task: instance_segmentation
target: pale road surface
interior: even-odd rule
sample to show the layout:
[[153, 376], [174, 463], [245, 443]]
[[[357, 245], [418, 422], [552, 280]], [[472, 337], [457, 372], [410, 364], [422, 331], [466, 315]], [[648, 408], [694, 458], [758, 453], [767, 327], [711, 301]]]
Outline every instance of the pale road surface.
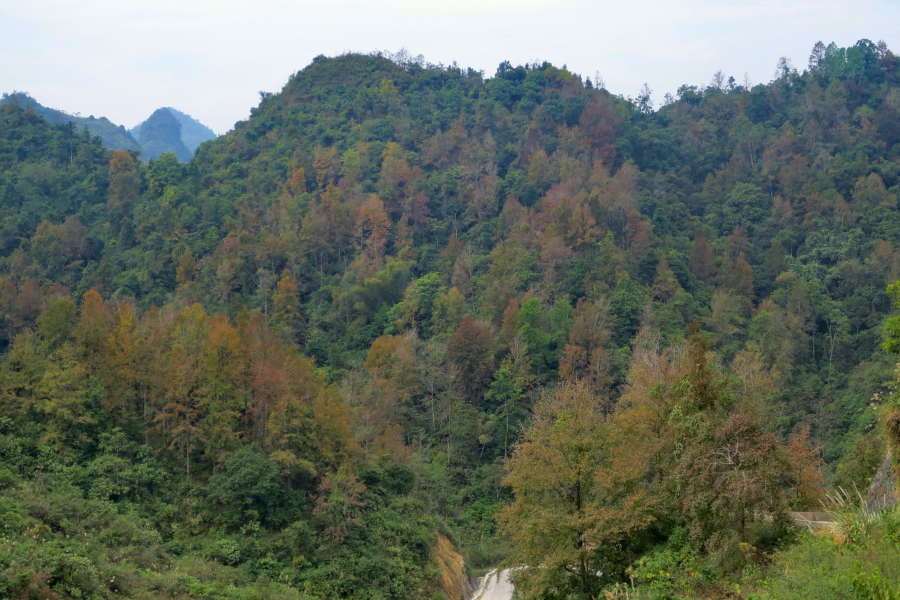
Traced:
[[512, 600], [514, 587], [509, 580], [509, 569], [501, 571], [498, 576], [497, 570], [491, 571], [485, 576], [481, 586], [474, 594], [473, 600]]

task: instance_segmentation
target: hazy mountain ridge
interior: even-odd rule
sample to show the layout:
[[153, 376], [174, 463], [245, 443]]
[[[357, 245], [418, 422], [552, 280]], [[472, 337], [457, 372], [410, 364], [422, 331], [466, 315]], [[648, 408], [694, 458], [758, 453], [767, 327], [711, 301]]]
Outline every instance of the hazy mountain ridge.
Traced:
[[96, 118], [92, 115], [88, 117], [70, 114], [64, 111], [43, 106], [25, 92], [14, 92], [10, 94], [4, 93], [0, 100], [0, 104], [15, 102], [26, 108], [30, 108], [53, 124], [75, 123], [79, 131], [87, 127], [93, 135], [99, 135], [103, 140], [104, 146], [113, 150], [140, 150], [140, 145], [123, 126], [114, 124], [105, 117]]
[[[166, 152], [172, 152], [183, 162], [188, 162], [199, 145], [217, 137], [213, 131], [189, 115], [170, 107], [159, 108], [147, 120], [128, 130], [124, 126], [114, 124], [105, 117], [96, 118], [92, 115], [88, 117], [84, 117], [44, 106], [25, 92], [3, 93], [0, 104], [15, 102], [25, 108], [30, 108], [53, 124], [75, 123], [79, 131], [87, 127], [93, 134], [101, 137], [104, 146], [112, 150], [141, 150], [144, 161], [156, 158]], [[149, 122], [149, 129], [141, 140], [141, 127]], [[174, 119], [167, 119], [170, 114]]]

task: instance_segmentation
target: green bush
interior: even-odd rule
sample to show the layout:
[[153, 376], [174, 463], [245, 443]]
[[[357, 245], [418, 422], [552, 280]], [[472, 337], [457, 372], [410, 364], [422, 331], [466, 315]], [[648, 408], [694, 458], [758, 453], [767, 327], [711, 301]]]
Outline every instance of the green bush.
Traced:
[[[774, 562], [764, 578], [748, 581], [752, 593], [749, 597], [756, 600], [836, 600], [840, 599], [893, 600], [900, 589], [900, 511], [890, 511], [865, 517], [842, 514], [840, 532], [836, 535], [805, 533], [797, 544], [775, 555]], [[863, 520], [866, 526], [859, 527]]]
[[238, 526], [250, 519], [256, 518], [268, 523], [274, 518], [275, 512], [286, 500], [285, 485], [278, 465], [268, 459], [265, 454], [254, 444], [242, 448], [226, 460], [223, 470], [211, 477], [206, 491], [208, 499], [212, 504], [212, 517], [214, 521], [231, 526]]

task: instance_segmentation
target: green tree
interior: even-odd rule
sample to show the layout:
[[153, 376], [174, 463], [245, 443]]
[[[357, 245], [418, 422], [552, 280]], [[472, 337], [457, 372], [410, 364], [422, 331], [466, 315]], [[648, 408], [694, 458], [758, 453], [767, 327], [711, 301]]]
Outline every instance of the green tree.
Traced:
[[545, 379], [549, 376], [551, 367], [554, 361], [553, 342], [553, 335], [547, 331], [547, 316], [542, 312], [539, 299], [533, 298], [522, 304], [516, 318], [516, 322], [519, 328], [519, 332], [538, 375]]
[[400, 310], [402, 315], [397, 324], [402, 327], [414, 327], [418, 329], [422, 337], [426, 338], [430, 337], [435, 302], [444, 291], [439, 275], [435, 273], [430, 273], [412, 282], [407, 287]]
[[251, 444], [243, 447], [224, 462], [223, 469], [210, 478], [206, 493], [212, 505], [213, 517], [216, 521], [233, 527], [254, 520], [269, 522], [274, 518], [277, 510], [285, 501], [284, 488], [279, 467], [267, 458], [259, 447]]
[[87, 465], [86, 470], [90, 484], [90, 497], [102, 500], [120, 500], [127, 499], [138, 501], [150, 498], [159, 485], [166, 481], [166, 473], [160, 464], [152, 457], [152, 449], [147, 446], [136, 446], [120, 428], [99, 434], [98, 453]]
[[716, 202], [709, 206], [706, 218], [710, 225], [717, 229], [721, 235], [726, 235], [737, 227], [743, 227], [752, 233], [755, 227], [762, 223], [770, 214], [773, 200], [757, 186], [750, 183], [737, 183], [723, 202]]
[[643, 296], [638, 285], [631, 278], [628, 274], [623, 272], [617, 277], [617, 284], [610, 299], [610, 311], [616, 318], [613, 326], [615, 334], [614, 340], [617, 345], [624, 346], [628, 344], [638, 329], [641, 313], [644, 307]]
[[456, 287], [452, 287], [443, 292], [435, 299], [432, 318], [431, 329], [434, 339], [446, 339], [460, 324], [468, 308], [465, 298]]

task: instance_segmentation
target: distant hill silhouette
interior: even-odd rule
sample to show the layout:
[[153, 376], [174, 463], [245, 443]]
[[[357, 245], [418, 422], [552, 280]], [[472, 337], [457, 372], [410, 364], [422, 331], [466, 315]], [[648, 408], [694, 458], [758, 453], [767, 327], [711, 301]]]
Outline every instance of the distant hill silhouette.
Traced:
[[[178, 120], [181, 125], [181, 140], [188, 150], [192, 153], [204, 142], [217, 138], [216, 133], [212, 130], [187, 114], [171, 107], [164, 107], [164, 109], [170, 111], [174, 117]], [[141, 138], [141, 129], [143, 122], [130, 130], [131, 135], [140, 142]]]
[[105, 147], [115, 150], [141, 150], [141, 146], [122, 125], [116, 125], [104, 117], [96, 118], [92, 115], [88, 117], [83, 117], [43, 106], [25, 92], [15, 92], [11, 94], [4, 93], [0, 100], [0, 104], [16, 103], [24, 108], [30, 108], [43, 117], [52, 124], [74, 122], [80, 131], [87, 127], [93, 135], [100, 136]]
[[158, 158], [162, 153], [171, 152], [182, 162], [188, 162], [193, 154], [186, 146], [182, 140], [182, 124], [168, 108], [159, 108], [147, 120], [140, 125], [140, 143], [143, 150], [143, 156], [146, 161]]

